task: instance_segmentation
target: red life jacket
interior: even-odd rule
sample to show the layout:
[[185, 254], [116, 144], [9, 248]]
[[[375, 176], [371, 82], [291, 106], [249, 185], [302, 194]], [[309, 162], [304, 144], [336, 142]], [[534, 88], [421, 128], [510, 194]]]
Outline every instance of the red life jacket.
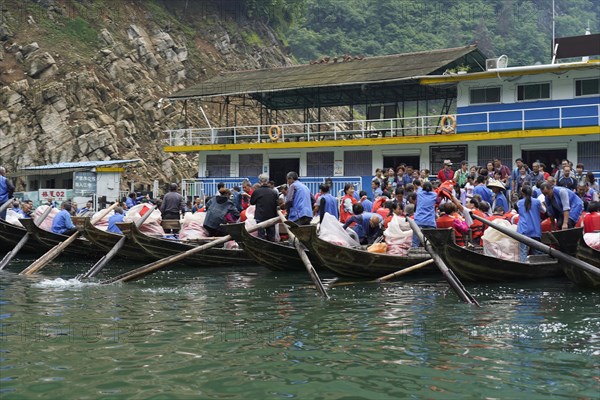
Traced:
[[[481, 237], [483, 234], [485, 226], [484, 226], [483, 222], [476, 220], [474, 220], [472, 225], [470, 227], [472, 234], [472, 239], [475, 241], [479, 242], [481, 245]], [[474, 211], [473, 209], [473, 214], [478, 216], [482, 218], [485, 218], [485, 214], [480, 210], [479, 209], [475, 209]]]
[[347, 219], [351, 217], [354, 214], [345, 211], [344, 208], [344, 203], [346, 199], [351, 199], [352, 205], [353, 205], [358, 201], [352, 196], [347, 194], [342, 198], [340, 206], [340, 222], [345, 223]]
[[465, 246], [464, 237], [462, 232], [457, 229], [456, 230], [455, 221], [457, 217], [451, 215], [443, 214], [436, 220], [436, 224], [437, 228], [454, 228], [455, 240], [456, 244], [460, 246]]
[[596, 232], [600, 231], [600, 212], [594, 212], [586, 215], [583, 220], [584, 229], [584, 233], [589, 233]]

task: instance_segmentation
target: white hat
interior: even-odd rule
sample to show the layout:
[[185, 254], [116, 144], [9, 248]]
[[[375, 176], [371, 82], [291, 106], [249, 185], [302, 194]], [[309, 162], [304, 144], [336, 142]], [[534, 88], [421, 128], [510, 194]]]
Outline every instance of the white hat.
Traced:
[[487, 187], [495, 187], [499, 188], [503, 190], [507, 190], [506, 189], [505, 185], [501, 182], [497, 180], [490, 180], [487, 185]]
[[446, 160], [443, 161], [443, 164], [446, 165], [452, 165], [452, 164], [451, 160], [446, 159]]

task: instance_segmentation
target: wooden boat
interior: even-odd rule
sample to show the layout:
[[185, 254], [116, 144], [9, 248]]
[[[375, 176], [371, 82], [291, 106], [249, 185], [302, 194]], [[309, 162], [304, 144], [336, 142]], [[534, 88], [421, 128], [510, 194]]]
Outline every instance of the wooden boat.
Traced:
[[[221, 225], [233, 239], [240, 244], [257, 263], [273, 271], [306, 271], [306, 268], [300, 258], [295, 248], [285, 242], [273, 242], [251, 235], [245, 228], [245, 223], [232, 223], [234, 224]], [[321, 262], [309, 252], [306, 253], [314, 268], [318, 270], [322, 269]]]
[[563, 275], [563, 264], [557, 260], [547, 256], [530, 256], [530, 262], [525, 263], [501, 259], [487, 255], [475, 250], [455, 245], [453, 228], [443, 229], [432, 229], [422, 229], [423, 234], [430, 242], [436, 251], [444, 261], [455, 273], [461, 280], [474, 282], [491, 281], [500, 282], [530, 279], [538, 279]]
[[[80, 231], [84, 232], [85, 237], [106, 254], [114, 247], [114, 245], [124, 236], [120, 234], [104, 231], [94, 226], [91, 222], [90, 218], [74, 217], [73, 220], [74, 223]], [[118, 252], [117, 256], [124, 259], [143, 262], [148, 262], [155, 261], [157, 258], [149, 254], [133, 242], [127, 240], [123, 246]]]
[[[152, 257], [156, 259], [160, 259], [192, 249], [198, 245], [163, 238], [150, 236], [143, 233], [132, 223], [117, 223], [124, 235], [128, 237], [128, 241], [137, 246]], [[196, 267], [244, 266], [253, 266], [257, 265], [252, 258], [250, 258], [244, 250], [240, 249], [217, 248], [215, 247], [183, 259], [179, 265], [184, 265]]]
[[[423, 251], [406, 256], [400, 256], [369, 252], [363, 249], [340, 246], [318, 238], [316, 226], [298, 226], [290, 228], [298, 239], [313, 253], [318, 257], [323, 265], [338, 275], [349, 277], [375, 279], [430, 259], [430, 255]], [[417, 274], [430, 274], [438, 272], [434, 264], [421, 269]]]
[[[0, 218], [0, 255], [11, 251], [27, 232], [26, 228], [11, 224]], [[40, 247], [40, 243], [34, 238], [30, 236], [29, 240], [21, 250], [20, 254], [31, 254], [38, 255], [42, 254], [46, 251]]]
[[[600, 251], [593, 249], [587, 244], [583, 238], [583, 228], [574, 228], [565, 230], [549, 232], [544, 234], [542, 241], [550, 245], [555, 245], [560, 251], [573, 256], [594, 266], [600, 269]], [[600, 277], [597, 276], [574, 266], [568, 264], [564, 266], [564, 271], [568, 278], [577, 285], [585, 287], [600, 288]]]
[[[37, 226], [32, 219], [19, 219], [25, 228], [41, 247], [41, 251], [45, 252], [69, 238], [68, 236], [47, 231]], [[64, 249], [63, 254], [67, 256], [82, 258], [87, 260], [100, 258], [106, 253], [102, 250], [98, 248], [90, 241], [82, 237], [78, 237], [74, 242]]]

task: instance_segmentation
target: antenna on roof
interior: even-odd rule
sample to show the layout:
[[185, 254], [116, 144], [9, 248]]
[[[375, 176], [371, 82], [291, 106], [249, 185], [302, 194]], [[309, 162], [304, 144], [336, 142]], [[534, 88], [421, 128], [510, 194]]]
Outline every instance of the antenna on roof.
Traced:
[[[585, 34], [586, 35], [591, 35], [590, 26], [590, 22], [588, 18], [587, 24], [587, 28]], [[589, 56], [585, 56], [583, 57], [582, 58], [582, 62], [589, 62]]]

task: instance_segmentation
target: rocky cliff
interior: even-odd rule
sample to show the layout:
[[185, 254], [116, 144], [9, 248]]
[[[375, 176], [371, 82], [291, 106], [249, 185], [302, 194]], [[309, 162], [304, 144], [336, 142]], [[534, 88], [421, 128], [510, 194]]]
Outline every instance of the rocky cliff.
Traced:
[[[248, 19], [239, 7], [224, 9], [215, 2], [159, 1], [103, 1], [15, 0], [0, 3], [0, 162], [10, 173], [20, 167], [59, 162], [140, 158], [145, 162], [128, 169], [127, 179], [142, 183], [150, 183], [155, 179], [166, 182], [192, 177], [198, 171], [194, 156], [169, 154], [162, 151], [163, 130], [177, 127], [181, 122], [181, 103], [158, 105], [159, 99], [180, 89], [202, 81], [224, 70], [251, 69], [290, 64], [273, 32], [262, 22]], [[199, 116], [190, 109], [190, 120], [200, 123]], [[207, 113], [216, 120], [217, 110], [209, 107]]]

